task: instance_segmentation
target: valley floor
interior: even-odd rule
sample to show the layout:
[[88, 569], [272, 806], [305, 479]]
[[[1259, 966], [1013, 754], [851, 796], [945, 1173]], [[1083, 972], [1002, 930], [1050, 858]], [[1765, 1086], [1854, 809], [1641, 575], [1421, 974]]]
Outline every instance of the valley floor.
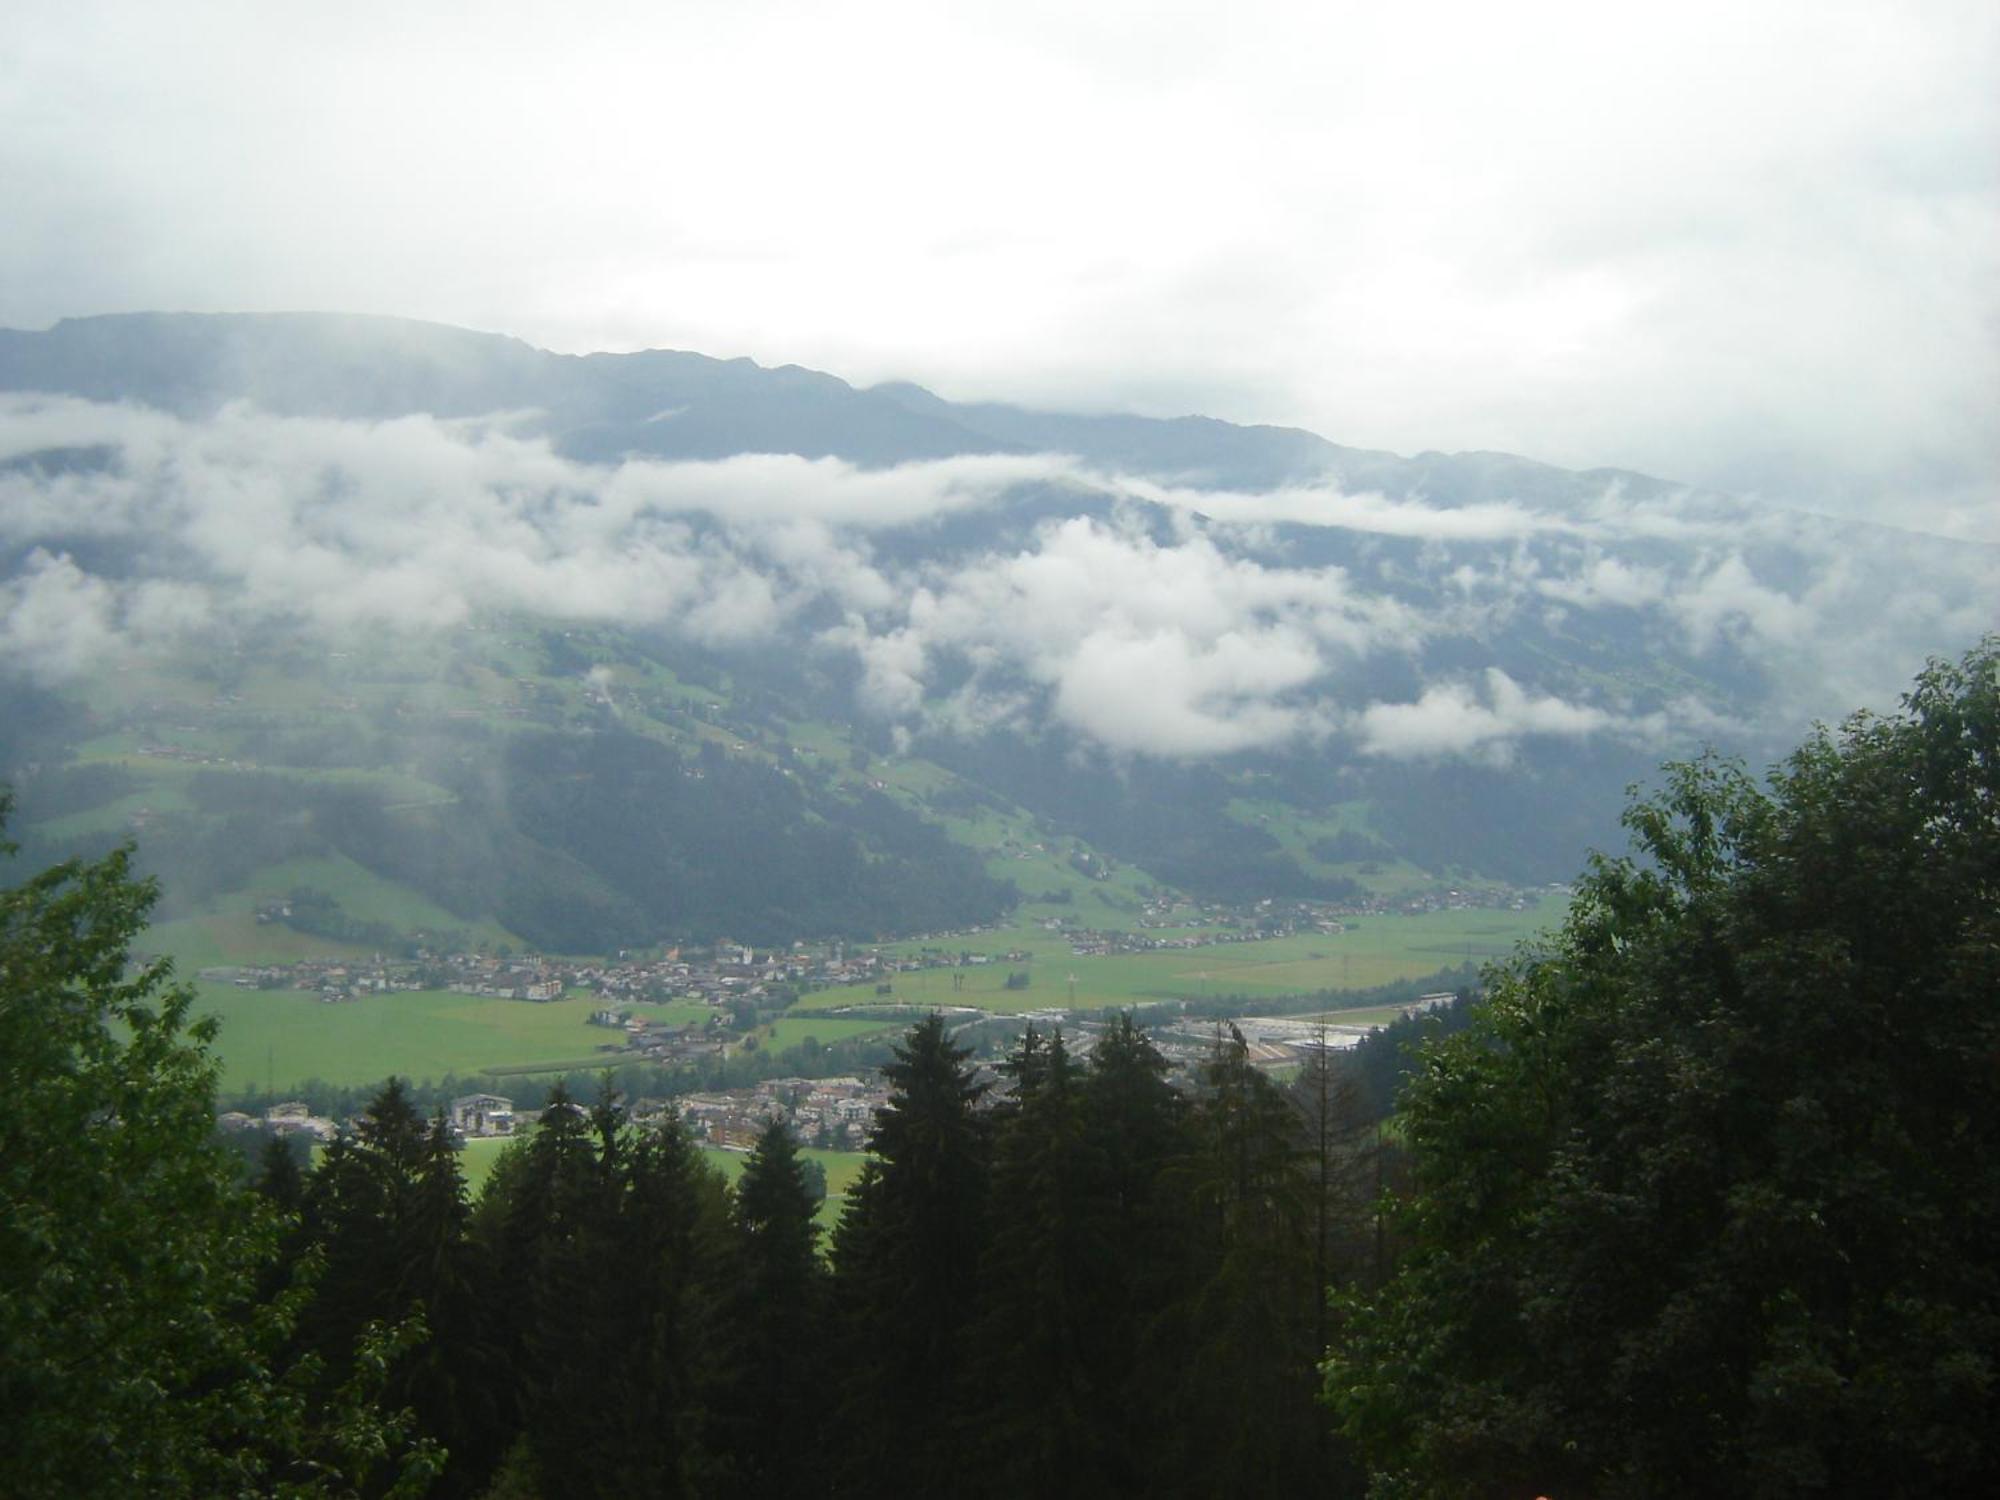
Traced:
[[[1098, 1009], [1167, 1000], [1211, 1001], [1240, 996], [1246, 1015], [1283, 997], [1330, 991], [1329, 1008], [1339, 1008], [1338, 994], [1504, 957], [1558, 916], [1563, 898], [1551, 892], [1523, 910], [1475, 909], [1363, 916], [1338, 933], [1226, 942], [1167, 952], [1078, 955], [1064, 936], [1033, 923], [882, 947], [885, 960], [910, 961], [923, 950], [950, 951], [955, 961], [891, 974], [887, 997], [868, 984], [808, 991], [785, 1013], [730, 1037], [729, 1045], [783, 1051], [811, 1037], [823, 1045], [907, 1026], [909, 1018], [885, 1008], [967, 1007], [999, 1014]], [[417, 1081], [490, 1072], [591, 1071], [624, 1062], [619, 1035], [589, 1021], [605, 1002], [579, 992], [547, 1004], [434, 991], [379, 995], [328, 1005], [309, 992], [198, 982], [199, 1008], [221, 1020], [222, 1093], [283, 1092], [311, 1078], [343, 1086], [366, 1086], [394, 1073]], [[246, 929], [239, 962], [298, 960], [314, 942], [283, 927]], [[697, 1004], [622, 1007], [667, 1024], [705, 1023], [713, 1011]], [[153, 935], [170, 955], [194, 929], [175, 923]], [[212, 958], [215, 950], [196, 940], [182, 958]], [[1025, 987], [1008, 988], [1009, 977], [1026, 974]]]

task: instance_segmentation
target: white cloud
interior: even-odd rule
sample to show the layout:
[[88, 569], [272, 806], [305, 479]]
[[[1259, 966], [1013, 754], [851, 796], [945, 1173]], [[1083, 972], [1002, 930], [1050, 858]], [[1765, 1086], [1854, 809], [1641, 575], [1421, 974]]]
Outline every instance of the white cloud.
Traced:
[[109, 449], [116, 461], [99, 471], [44, 476], [21, 467], [0, 477], [0, 538], [23, 544], [47, 537], [146, 538], [175, 552], [237, 612], [337, 626], [374, 620], [421, 628], [455, 624], [481, 608], [517, 608], [576, 618], [673, 621], [702, 638], [725, 643], [769, 634], [803, 598], [827, 595], [859, 609], [889, 608], [895, 591], [869, 559], [866, 532], [988, 503], [1015, 484], [1067, 474], [1062, 460], [958, 459], [868, 472], [837, 461], [760, 455], [708, 463], [631, 462], [607, 469], [575, 464], [495, 423], [451, 423], [420, 416], [375, 423], [277, 417], [237, 404], [207, 422], [186, 422], [126, 407], [30, 396], [0, 398], [0, 458], [60, 446]]
[[1084, 638], [1056, 667], [1055, 712], [1102, 746], [1117, 752], [1202, 757], [1291, 742], [1311, 723], [1307, 711], [1284, 702], [1286, 695], [1320, 677], [1326, 666], [1313, 642], [1294, 631], [1276, 628], [1249, 632], [1228, 632], [1205, 642], [1164, 628], [1145, 635], [1102, 629]]
[[[1737, 727], [1693, 700], [1635, 710], [1612, 684], [1556, 695], [1498, 672], [1468, 678], [1461, 663], [1549, 610], [1579, 640], [1603, 630], [1736, 681], [1762, 672], [1773, 726], [1891, 700], [1926, 654], [1955, 652], [1995, 625], [2000, 553], [1682, 495], [1641, 503], [1615, 492], [1554, 519], [1505, 501], [1461, 512], [1302, 488], [1259, 497], [1164, 488], [1046, 455], [920, 463], [870, 472], [836, 461], [763, 456], [707, 463], [576, 464], [499, 420], [350, 422], [277, 417], [240, 405], [198, 422], [111, 404], [0, 396], [0, 516], [0, 547], [26, 560], [0, 589], [0, 664], [71, 681], [155, 645], [273, 626], [325, 632], [437, 630], [493, 610], [653, 627], [716, 646], [800, 645], [807, 634], [860, 663], [860, 707], [892, 722], [972, 733], [1045, 715], [1114, 753], [1202, 757], [1345, 738], [1375, 756], [1503, 758], [1532, 737], [1643, 739]], [[1003, 535], [1008, 500], [1022, 486], [1072, 488], [1092, 511], [1047, 522], [1008, 549], [918, 546], [931, 522], [983, 511]], [[1303, 518], [1345, 534], [1347, 567], [1293, 563], [1269, 526]], [[1362, 686], [1384, 662], [1405, 675], [1436, 646], [1460, 674], [1418, 683], [1408, 701], [1372, 701]], [[100, 452], [104, 462], [53, 472], [22, 459], [53, 447]], [[118, 559], [95, 574], [79, 558]]]
[[117, 601], [113, 588], [83, 572], [67, 555], [54, 556], [38, 549], [30, 554], [22, 574], [0, 586], [0, 660], [21, 662], [32, 675], [48, 682], [60, 682], [84, 676], [118, 657], [123, 652], [117, 624]]
[[[1199, 757], [1288, 742], [1323, 729], [1324, 715], [1305, 691], [1319, 680], [1373, 651], [1408, 646], [1422, 633], [1409, 610], [1354, 592], [1340, 569], [1286, 569], [1228, 556], [1201, 534], [1165, 546], [1141, 531], [1079, 517], [1043, 526], [1031, 548], [1011, 556], [986, 556], [931, 573], [894, 637], [895, 689], [877, 684], [877, 702], [911, 699], [927, 654], [959, 652], [1008, 694], [1017, 675], [1048, 690], [1052, 710], [1061, 720], [1113, 751]], [[882, 659], [870, 657], [871, 682]]]
[[1552, 695], [1531, 693], [1497, 668], [1485, 671], [1482, 690], [1466, 682], [1443, 683], [1426, 689], [1414, 703], [1374, 703], [1360, 713], [1356, 725], [1358, 744], [1364, 754], [1393, 759], [1480, 758], [1500, 764], [1510, 760], [1520, 739], [1536, 737], [1583, 738], [1607, 732], [1655, 738], [1667, 727], [1663, 716], [1634, 721], [1592, 706], [1570, 703]]
[[833, 458], [814, 460], [779, 454], [746, 454], [701, 464], [631, 460], [620, 465], [600, 490], [605, 515], [627, 520], [647, 514], [707, 513], [736, 524], [814, 522], [868, 529], [896, 526], [990, 504], [1009, 489], [1036, 480], [1073, 481], [1077, 472], [1069, 461], [1044, 455], [973, 455], [866, 470]]
[[909, 719], [921, 713], [926, 691], [927, 665], [924, 644], [911, 630], [901, 628], [873, 635], [859, 616], [849, 616], [844, 626], [821, 633], [821, 644], [853, 650], [863, 664], [862, 701], [865, 708], [886, 719]]
[[1099, 482], [1117, 484], [1128, 492], [1185, 514], [1197, 511], [1220, 521], [1246, 526], [1279, 522], [1434, 541], [1497, 541], [1574, 529], [1562, 519], [1539, 515], [1515, 502], [1439, 507], [1408, 501], [1396, 501], [1374, 493], [1346, 493], [1334, 486], [1295, 486], [1254, 494], [1177, 487], [1139, 479], [1103, 476]]
[[1586, 608], [1609, 606], [1636, 608], [1657, 603], [1666, 596], [1668, 584], [1664, 570], [1628, 564], [1617, 558], [1593, 551], [1584, 567], [1572, 577], [1543, 579], [1537, 586], [1543, 595]]
[[1780, 646], [1797, 646], [1817, 626], [1820, 616], [1808, 601], [1763, 585], [1742, 555], [1733, 552], [1704, 573], [1692, 586], [1676, 594], [1672, 607], [1684, 624], [1694, 650], [1705, 651], [1725, 634], [1744, 635]]

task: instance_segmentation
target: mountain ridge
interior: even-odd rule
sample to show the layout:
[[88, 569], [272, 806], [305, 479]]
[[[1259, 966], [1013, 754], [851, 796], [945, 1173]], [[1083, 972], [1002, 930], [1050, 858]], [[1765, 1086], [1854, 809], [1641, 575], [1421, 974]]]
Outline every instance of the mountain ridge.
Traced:
[[[64, 318], [45, 331], [0, 329], [0, 388], [41, 390], [93, 399], [138, 399], [193, 416], [246, 396], [287, 416], [376, 417], [421, 411], [452, 419], [532, 407], [545, 415], [540, 429], [570, 456], [601, 463], [629, 456], [711, 458], [756, 451], [839, 458], [869, 466], [975, 454], [1061, 453], [1156, 478], [1229, 488], [1269, 489], [1291, 484], [1330, 482], [1448, 505], [1475, 504], [1505, 489], [1514, 498], [1606, 483], [1633, 484], [1652, 494], [1687, 487], [1613, 466], [1573, 471], [1523, 456], [1489, 451], [1399, 453], [1345, 446], [1305, 428], [1232, 422], [1196, 413], [1167, 417], [1048, 410], [995, 401], [953, 402], [912, 381], [891, 380], [862, 388], [826, 371], [674, 349], [569, 354], [543, 349], [513, 335], [381, 314], [132, 312]], [[301, 369], [360, 364], [369, 394], [300, 379]], [[734, 421], [699, 408], [726, 401], [737, 404]], [[498, 368], [466, 368], [475, 352]], [[670, 416], [660, 414], [691, 400], [697, 408]]]

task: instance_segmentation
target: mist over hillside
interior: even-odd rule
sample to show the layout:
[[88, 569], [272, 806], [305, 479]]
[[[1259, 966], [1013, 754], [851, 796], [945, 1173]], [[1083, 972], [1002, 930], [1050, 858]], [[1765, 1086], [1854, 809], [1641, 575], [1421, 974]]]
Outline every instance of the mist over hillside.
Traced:
[[[444, 907], [548, 947], [590, 951], [668, 936], [870, 934], [982, 919], [1046, 885], [1110, 897], [1105, 874], [1234, 898], [1348, 899], [1393, 879], [1562, 879], [1615, 834], [1623, 786], [1705, 743], [1759, 762], [1815, 718], [1888, 702], [1927, 656], [1956, 654], [1996, 624], [2000, 550], [1743, 502], [1620, 470], [1566, 471], [1505, 454], [1398, 455], [1344, 448], [1301, 430], [1037, 412], [684, 353], [561, 356], [495, 335], [373, 317], [139, 315], [69, 320], [44, 333], [0, 333], [0, 751], [38, 854], [115, 837], [143, 810], [164, 867], [210, 895], [265, 864], [340, 854]], [[148, 798], [132, 757], [177, 746], [207, 778]]]

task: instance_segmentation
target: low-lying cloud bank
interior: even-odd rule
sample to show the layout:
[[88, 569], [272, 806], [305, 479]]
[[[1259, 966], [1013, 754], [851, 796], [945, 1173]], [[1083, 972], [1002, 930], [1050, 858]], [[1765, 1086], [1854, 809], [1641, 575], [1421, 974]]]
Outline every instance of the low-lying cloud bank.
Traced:
[[[710, 646], [802, 641], [860, 662], [862, 709], [902, 723], [967, 731], [1044, 712], [1114, 753], [1199, 757], [1336, 740], [1369, 757], [1508, 759], [1523, 742], [1611, 737], [1652, 746], [1713, 733], [1727, 721], [1696, 693], [1657, 689], [1646, 702], [1574, 675], [1561, 692], [1493, 666], [1425, 670], [1439, 642], [1470, 643], [1458, 661], [1522, 627], [1586, 641], [1606, 633], [1698, 663], [1730, 654], [1775, 684], [1774, 723], [1886, 700], [1927, 654], [1953, 654], [1996, 623], [2000, 552], [1880, 530], [1835, 532], [1810, 517], [1688, 497], [1640, 502], [1613, 490], [1567, 511], [1506, 502], [1454, 508], [1311, 487], [1254, 496], [1181, 489], [1099, 472], [1061, 455], [966, 457], [869, 471], [833, 461], [753, 454], [714, 462], [581, 465], [503, 419], [454, 423], [420, 416], [370, 423], [277, 417], [240, 405], [204, 422], [71, 398], [0, 397], [0, 555], [14, 558], [0, 589], [0, 665], [60, 684], [150, 651], [276, 624], [339, 635], [355, 628], [446, 629], [493, 610], [663, 627]], [[1420, 679], [1412, 691], [1384, 697], [1362, 685], [1385, 659]], [[1009, 529], [1007, 505], [1027, 492], [1049, 520]]]

